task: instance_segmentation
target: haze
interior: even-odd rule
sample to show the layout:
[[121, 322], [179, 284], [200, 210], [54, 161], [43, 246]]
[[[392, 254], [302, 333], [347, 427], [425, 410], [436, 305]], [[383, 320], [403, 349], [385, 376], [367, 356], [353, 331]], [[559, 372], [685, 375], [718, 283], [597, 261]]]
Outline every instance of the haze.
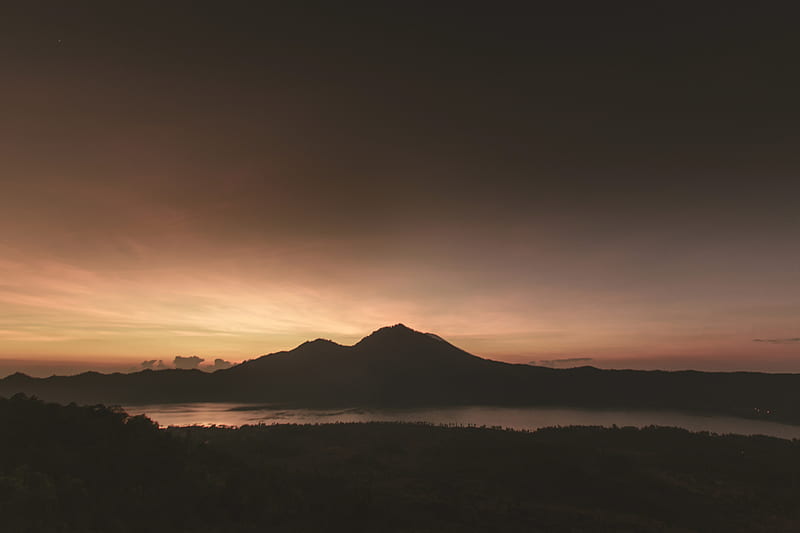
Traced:
[[440, 335], [474, 354], [513, 362], [643, 368], [739, 369], [800, 372], [800, 217], [798, 213], [798, 40], [792, 16], [725, 7], [712, 12], [601, 7], [572, 11], [551, 6], [534, 12], [402, 5], [344, 9], [257, 8], [243, 3], [221, 12], [200, 2], [75, 5], [55, 3], [3, 8], [0, 55], [0, 375], [22, 368], [42, 374], [68, 369], [129, 369], [144, 360], [191, 356], [242, 360], [324, 336], [348, 345], [378, 327], [399, 322]]

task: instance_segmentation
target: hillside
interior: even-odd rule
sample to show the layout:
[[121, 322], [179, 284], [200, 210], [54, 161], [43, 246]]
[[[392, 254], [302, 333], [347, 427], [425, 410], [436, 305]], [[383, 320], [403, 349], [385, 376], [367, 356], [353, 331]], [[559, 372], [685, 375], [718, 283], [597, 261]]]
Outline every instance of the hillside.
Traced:
[[307, 342], [289, 351], [270, 354], [209, 374], [194, 370], [147, 370], [130, 374], [102, 374], [90, 372], [74, 376], [56, 376], [41, 379], [15, 374], [0, 381], [0, 396], [10, 396], [21, 391], [50, 401], [123, 404], [204, 401], [257, 402], [291, 405], [337, 406], [510, 405], [560, 405], [565, 406], [666, 409], [729, 414], [800, 423], [800, 375], [789, 374], [681, 372], [606, 370], [593, 368], [555, 369], [506, 363], [475, 357], [438, 337], [398, 325], [379, 329], [352, 346], [343, 346], [324, 339]]
[[397, 532], [476, 531], [564, 533], [579, 531], [651, 532], [795, 532], [800, 524], [800, 511], [796, 503], [800, 473], [800, 442], [762, 437], [716, 436], [666, 428], [558, 428], [529, 433], [479, 428], [452, 428], [386, 423], [303, 426], [246, 426], [240, 429], [184, 428], [161, 430], [144, 417], [128, 417], [124, 412], [99, 407], [57, 406], [19, 397], [0, 401], [0, 426], [13, 429], [0, 438], [0, 525], [4, 533], [52, 532], [109, 533], [133, 532], [376, 531]]

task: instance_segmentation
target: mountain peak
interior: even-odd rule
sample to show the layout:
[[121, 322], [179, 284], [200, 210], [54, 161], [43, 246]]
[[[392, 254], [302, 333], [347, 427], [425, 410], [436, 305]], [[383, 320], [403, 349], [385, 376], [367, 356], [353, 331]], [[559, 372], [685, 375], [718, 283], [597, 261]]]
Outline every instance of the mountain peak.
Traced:
[[317, 351], [335, 347], [339, 348], [343, 346], [328, 339], [321, 338], [317, 338], [317, 339], [306, 341], [296, 347], [293, 351], [304, 351], [308, 350]]
[[412, 329], [401, 323], [396, 324], [391, 326], [385, 326], [380, 328], [372, 333], [372, 335], [382, 333], [388, 332], [392, 332], [419, 333], [418, 331]]
[[329, 339], [321, 338], [316, 338], [316, 339], [303, 342], [300, 346], [307, 345], [339, 345], [333, 341]]
[[371, 338], [396, 337], [400, 336], [419, 335], [421, 333], [408, 327], [401, 323], [395, 324], [396, 325], [382, 327], [374, 331], [361, 341]]
[[10, 381], [8, 382], [15, 381], [20, 381], [33, 380], [34, 378], [24, 373], [18, 371], [5, 377], [4, 379]]
[[401, 323], [390, 326], [382, 327], [360, 340], [355, 346], [381, 346], [390, 347], [405, 346], [411, 344], [416, 344], [420, 341], [425, 341], [432, 340], [426, 334], [412, 329]]

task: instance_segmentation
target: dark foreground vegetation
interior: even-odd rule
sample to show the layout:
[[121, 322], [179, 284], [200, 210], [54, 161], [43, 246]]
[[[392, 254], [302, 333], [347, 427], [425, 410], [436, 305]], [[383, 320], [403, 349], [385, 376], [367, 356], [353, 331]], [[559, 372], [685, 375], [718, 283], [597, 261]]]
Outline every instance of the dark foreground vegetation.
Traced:
[[238, 428], [157, 428], [150, 420], [100, 406], [62, 406], [20, 396], [0, 401], [0, 532], [81, 532], [430, 531], [577, 532], [581, 531], [772, 532], [800, 531], [800, 442], [763, 437], [718, 436], [668, 428], [555, 428], [531, 433], [482, 428], [448, 428], [414, 424], [357, 424], [257, 426]]

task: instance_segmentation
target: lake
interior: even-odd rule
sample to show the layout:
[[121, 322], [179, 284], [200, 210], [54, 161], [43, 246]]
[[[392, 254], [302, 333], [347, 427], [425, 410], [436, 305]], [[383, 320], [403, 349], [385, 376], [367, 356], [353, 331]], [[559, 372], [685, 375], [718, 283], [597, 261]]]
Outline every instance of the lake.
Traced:
[[637, 411], [539, 407], [498, 407], [480, 406], [402, 409], [369, 409], [365, 408], [343, 409], [290, 409], [259, 405], [231, 403], [185, 403], [174, 404], [139, 405], [124, 407], [129, 414], [145, 414], [162, 426], [205, 425], [241, 426], [247, 424], [316, 424], [320, 423], [385, 421], [402, 422], [423, 422], [445, 425], [501, 426], [506, 428], [530, 430], [551, 426], [588, 425], [601, 426], [632, 426], [641, 427], [651, 425], [680, 427], [693, 431], [707, 431], [722, 434], [730, 433], [747, 435], [758, 434], [800, 440], [800, 426], [796, 426], [761, 420], [752, 420], [726, 416], [708, 416], [670, 411]]

